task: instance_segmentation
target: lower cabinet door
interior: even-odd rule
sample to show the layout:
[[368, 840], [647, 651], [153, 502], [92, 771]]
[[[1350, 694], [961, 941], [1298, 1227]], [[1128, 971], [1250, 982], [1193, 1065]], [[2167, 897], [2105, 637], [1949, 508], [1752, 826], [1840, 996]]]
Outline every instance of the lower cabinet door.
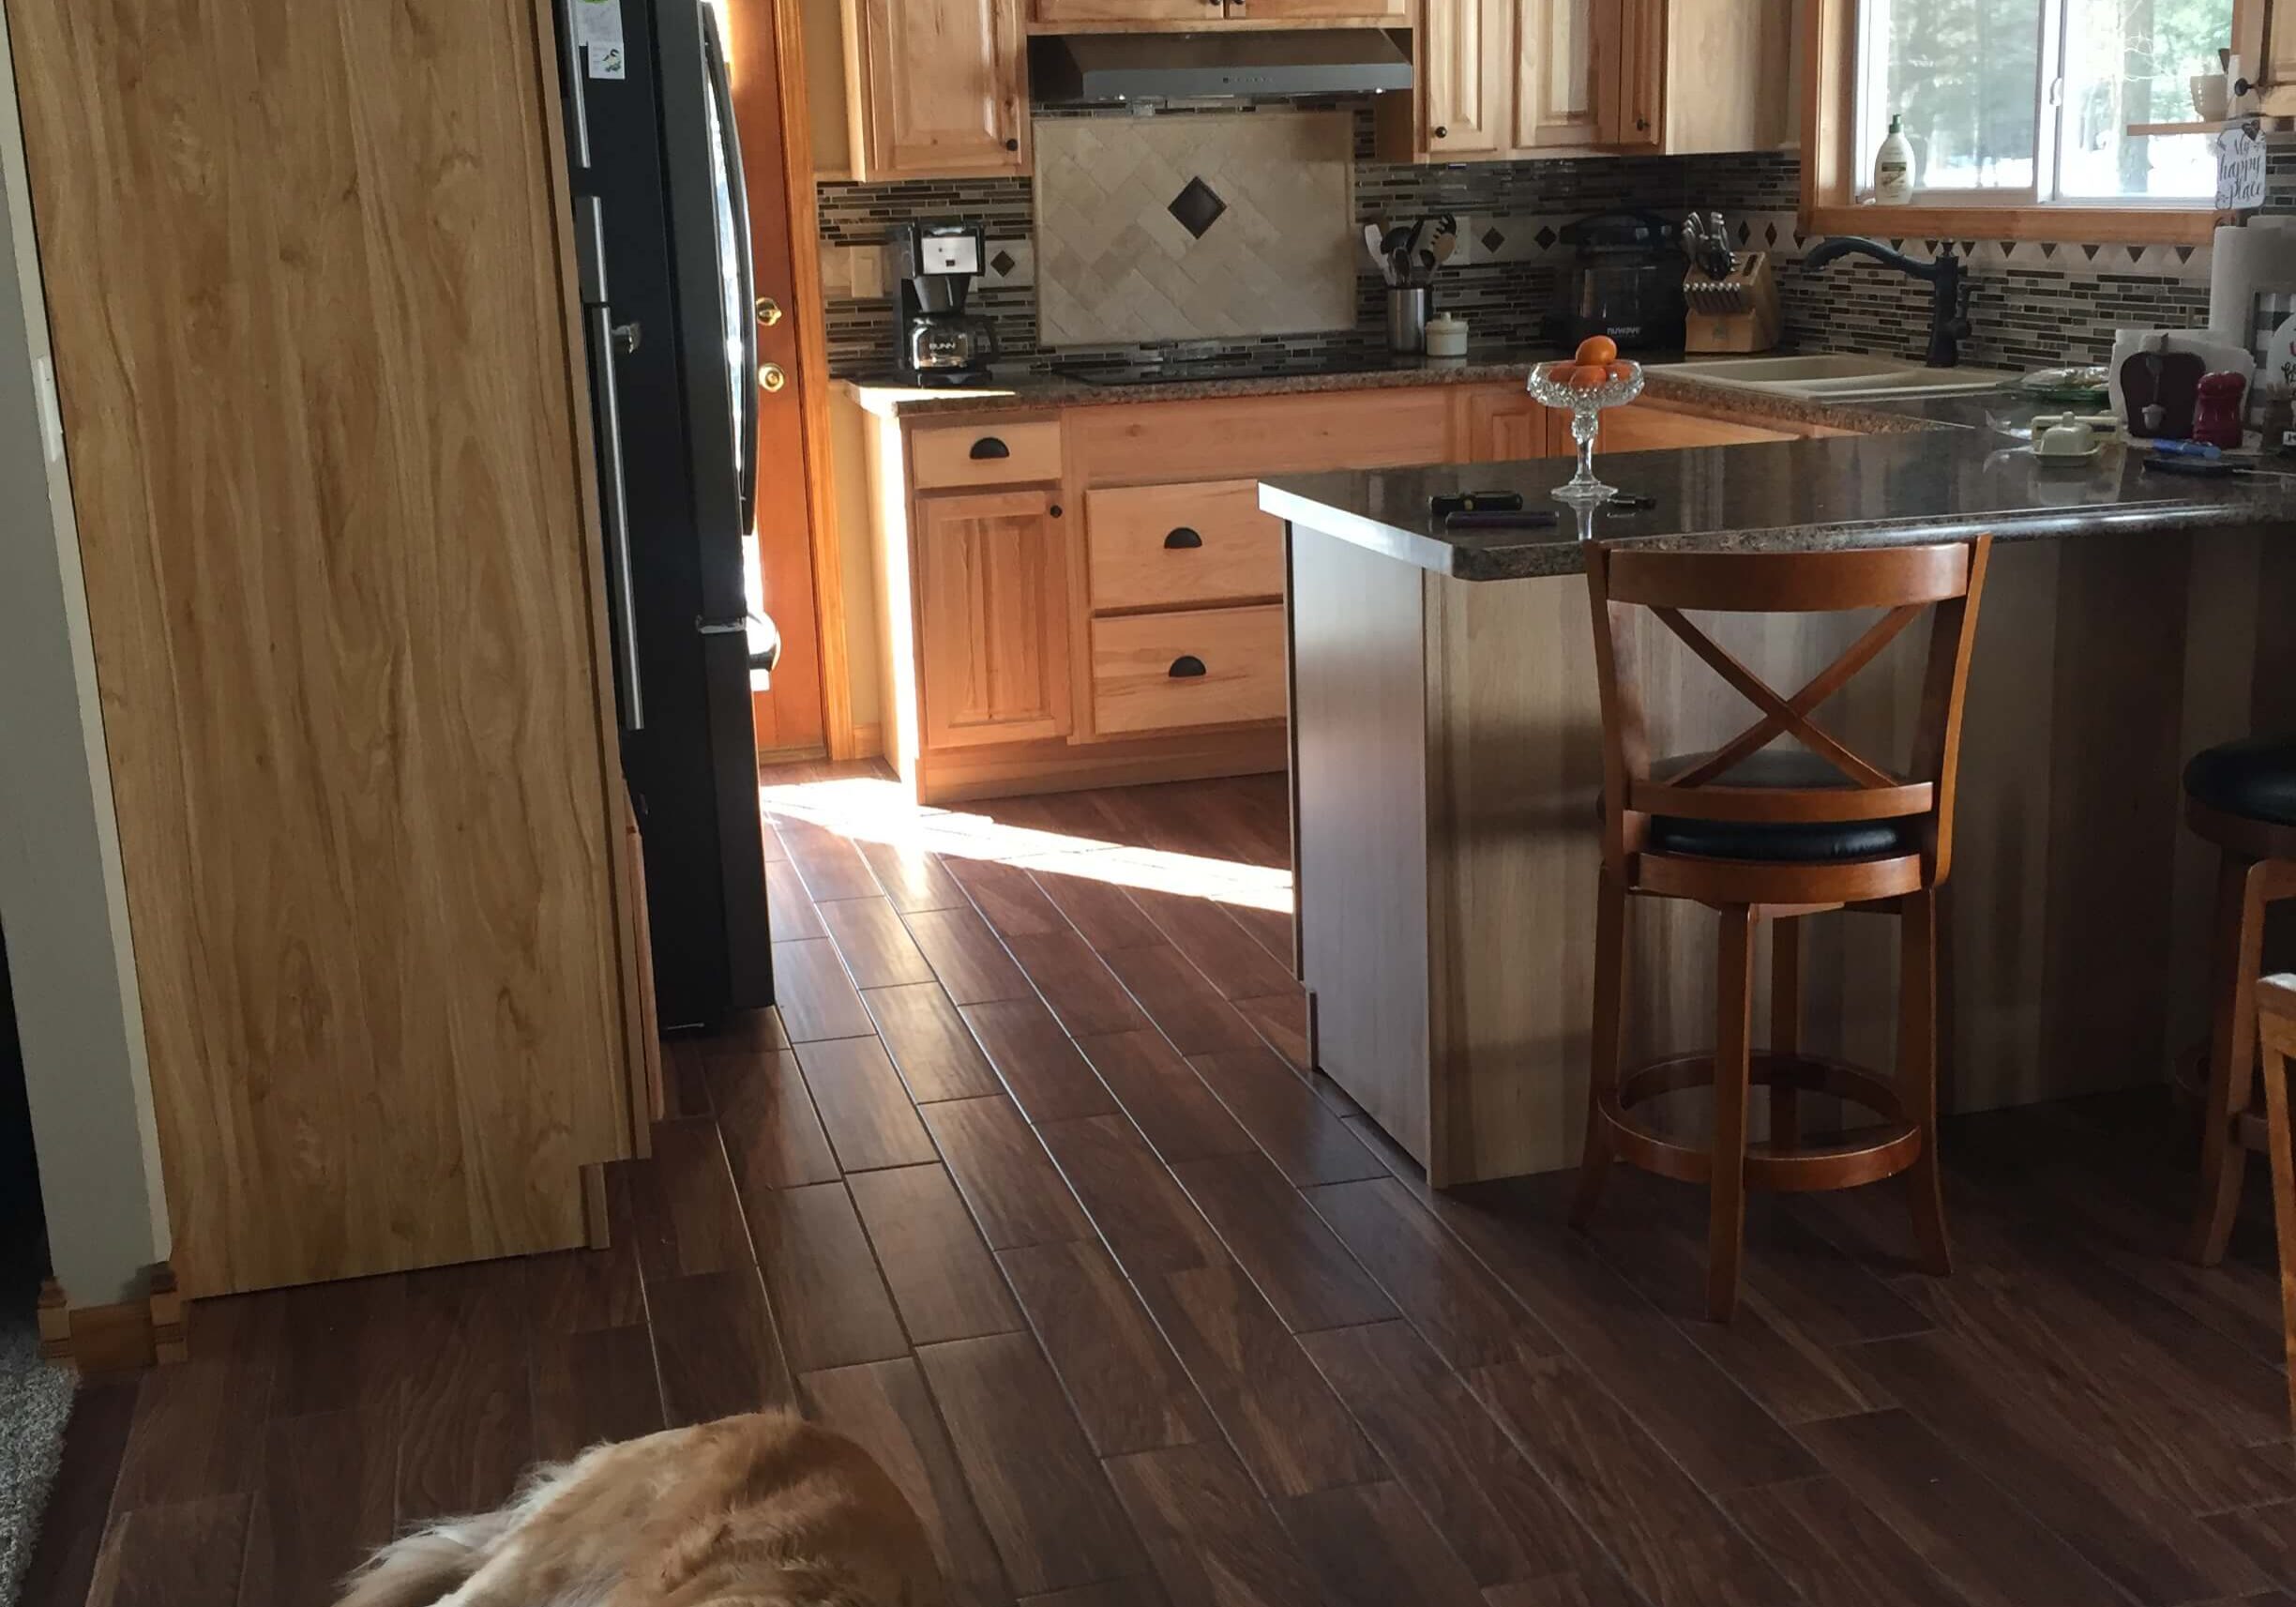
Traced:
[[1066, 641], [1067, 611], [1062, 512], [1046, 489], [918, 497], [915, 528], [920, 700], [924, 744], [928, 749], [1062, 736], [1070, 730]]
[[1101, 735], [1117, 735], [1283, 718], [1287, 711], [1283, 606], [1274, 605], [1098, 618], [1092, 624], [1095, 726]]

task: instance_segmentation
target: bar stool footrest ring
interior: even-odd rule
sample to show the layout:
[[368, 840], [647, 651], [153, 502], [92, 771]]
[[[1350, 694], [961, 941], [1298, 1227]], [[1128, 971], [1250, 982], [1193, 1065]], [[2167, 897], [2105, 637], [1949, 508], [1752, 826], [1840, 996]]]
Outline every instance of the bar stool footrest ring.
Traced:
[[[1752, 1058], [1750, 1082], [1756, 1086], [1782, 1086], [1835, 1097], [1867, 1109], [1882, 1118], [1881, 1126], [1862, 1128], [1847, 1142], [1779, 1148], [1769, 1143], [1748, 1145], [1743, 1175], [1746, 1187], [1779, 1192], [1823, 1191], [1860, 1186], [1892, 1176], [1912, 1165], [1922, 1152], [1922, 1129], [1909, 1118], [1899, 1091], [1890, 1081], [1849, 1063], [1803, 1054], [1757, 1052]], [[1714, 1061], [1710, 1054], [1669, 1058], [1635, 1069], [1621, 1076], [1615, 1106], [1606, 1104], [1600, 1114], [1610, 1129], [1617, 1159], [1676, 1180], [1704, 1185], [1712, 1180], [1710, 1150], [1683, 1144], [1639, 1123], [1629, 1114], [1635, 1107], [1671, 1093], [1714, 1085]]]

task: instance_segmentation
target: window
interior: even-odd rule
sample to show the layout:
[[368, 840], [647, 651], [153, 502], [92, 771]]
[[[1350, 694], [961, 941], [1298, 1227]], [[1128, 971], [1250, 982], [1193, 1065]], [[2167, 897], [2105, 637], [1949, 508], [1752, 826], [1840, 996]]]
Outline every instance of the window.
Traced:
[[1855, 0], [1850, 194], [1868, 196], [1876, 157], [1895, 114], [1914, 151], [1915, 204], [1938, 206], [2054, 204], [2086, 207], [2207, 206], [2213, 199], [2216, 165], [2209, 133], [2130, 134], [2129, 126], [2190, 121], [2195, 117], [2188, 80], [2220, 70], [2218, 53], [2231, 39], [2233, 0]]

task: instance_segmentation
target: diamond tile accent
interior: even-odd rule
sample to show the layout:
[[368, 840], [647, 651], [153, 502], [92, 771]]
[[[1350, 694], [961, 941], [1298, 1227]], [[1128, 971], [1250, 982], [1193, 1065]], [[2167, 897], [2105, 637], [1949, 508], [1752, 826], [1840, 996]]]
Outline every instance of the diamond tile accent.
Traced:
[[1353, 125], [1348, 112], [1264, 112], [1036, 119], [1035, 279], [1038, 349], [1352, 330], [1358, 322], [1358, 262], [1363, 250], [1354, 198]]
[[[1559, 236], [1552, 228], [1543, 227], [1533, 236], [1542, 250], [1550, 250]], [[1492, 237], [1498, 232], [1494, 230], [1485, 237], [1486, 245], [1496, 250], [1497, 244]]]
[[1009, 276], [1018, 264], [1009, 251], [1000, 250], [989, 261], [989, 265], [999, 278]]
[[1201, 240], [1208, 231], [1228, 210], [1227, 203], [1201, 176], [1192, 178], [1166, 209], [1195, 238]]

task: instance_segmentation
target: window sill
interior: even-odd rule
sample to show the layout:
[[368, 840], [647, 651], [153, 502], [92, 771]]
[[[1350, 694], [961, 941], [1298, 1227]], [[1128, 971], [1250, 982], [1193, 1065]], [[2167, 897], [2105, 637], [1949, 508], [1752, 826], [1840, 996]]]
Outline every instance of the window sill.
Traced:
[[1801, 226], [1809, 235], [1855, 235], [1959, 240], [2001, 240], [2111, 245], [2204, 245], [2212, 239], [2213, 229], [2230, 216], [2198, 208], [2100, 208], [2051, 205], [1948, 206], [1845, 205], [1836, 203], [1804, 206]]

